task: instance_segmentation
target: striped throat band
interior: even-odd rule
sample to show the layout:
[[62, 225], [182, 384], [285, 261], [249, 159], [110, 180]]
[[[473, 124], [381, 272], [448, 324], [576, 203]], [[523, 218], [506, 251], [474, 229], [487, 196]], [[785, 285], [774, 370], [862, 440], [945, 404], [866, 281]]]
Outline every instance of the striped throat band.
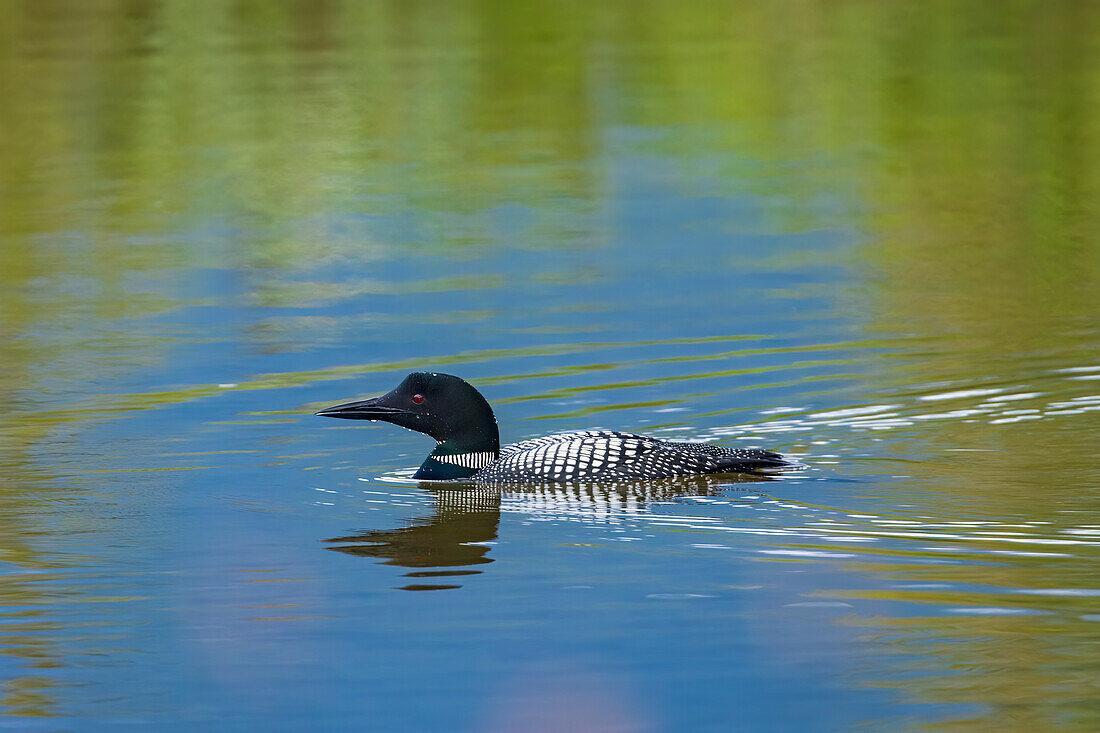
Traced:
[[493, 463], [497, 459], [497, 454], [493, 452], [476, 452], [448, 455], [433, 455], [432, 457], [437, 461], [451, 464], [473, 469], [481, 469]]

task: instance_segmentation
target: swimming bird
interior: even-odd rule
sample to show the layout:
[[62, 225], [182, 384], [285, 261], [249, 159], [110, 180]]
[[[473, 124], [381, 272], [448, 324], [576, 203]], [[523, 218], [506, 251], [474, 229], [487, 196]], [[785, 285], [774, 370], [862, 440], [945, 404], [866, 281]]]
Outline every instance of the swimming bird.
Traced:
[[415, 372], [408, 375], [393, 391], [376, 398], [333, 406], [315, 413], [319, 416], [349, 419], [380, 420], [432, 436], [438, 443], [414, 475], [415, 479], [491, 483], [632, 481], [717, 473], [771, 473], [802, 467], [777, 453], [760, 449], [732, 449], [708, 444], [675, 442], [643, 435], [607, 430], [569, 432], [531, 439], [501, 448], [496, 418], [487, 400], [471, 385], [457, 376], [431, 372]]

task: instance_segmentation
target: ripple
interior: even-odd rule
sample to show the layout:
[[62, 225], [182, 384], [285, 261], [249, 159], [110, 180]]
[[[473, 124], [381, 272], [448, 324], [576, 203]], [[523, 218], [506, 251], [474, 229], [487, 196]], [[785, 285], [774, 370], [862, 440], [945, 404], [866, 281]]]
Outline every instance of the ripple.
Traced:
[[955, 614], [979, 616], [1002, 616], [1041, 615], [1046, 612], [1034, 609], [993, 607], [955, 607], [945, 609], [946, 612]]
[[761, 549], [756, 551], [763, 554], [821, 558], [847, 558], [856, 557], [853, 554], [811, 550], [785, 549]]
[[703, 598], [715, 598], [716, 596], [708, 594], [682, 593], [655, 593], [644, 596], [649, 599], [664, 600], [687, 600]]
[[928, 395], [923, 395], [917, 398], [923, 401], [933, 401], [948, 400], [996, 394], [1004, 390], [997, 388], [987, 388], [985, 389], [968, 389]]

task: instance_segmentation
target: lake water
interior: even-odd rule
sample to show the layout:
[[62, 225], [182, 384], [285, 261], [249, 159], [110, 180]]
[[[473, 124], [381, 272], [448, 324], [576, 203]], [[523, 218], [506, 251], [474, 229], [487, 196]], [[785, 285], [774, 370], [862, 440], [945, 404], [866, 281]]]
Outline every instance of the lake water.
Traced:
[[[0, 496], [0, 728], [23, 731], [158, 730], [597, 731], [1100, 730], [1100, 704], [1100, 7], [1086, 4], [813, 2], [743, 7], [722, 3], [103, 3], [16, 4], [0, 17], [0, 464], [5, 485]], [[316, 419], [317, 408], [387, 392], [410, 370], [451, 372], [473, 381], [495, 407], [504, 442], [565, 430], [602, 427], [784, 451], [810, 467], [776, 480], [692, 479], [628, 486], [568, 486], [497, 492], [421, 486], [399, 479], [433, 447], [430, 438], [387, 425]]]

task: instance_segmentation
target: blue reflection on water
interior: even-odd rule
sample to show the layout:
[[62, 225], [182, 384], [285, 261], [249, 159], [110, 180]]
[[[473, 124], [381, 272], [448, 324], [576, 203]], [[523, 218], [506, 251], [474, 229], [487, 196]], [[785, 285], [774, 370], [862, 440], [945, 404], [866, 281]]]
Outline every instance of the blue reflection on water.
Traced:
[[[788, 231], [769, 225], [762, 198], [688, 192], [659, 156], [620, 160], [604, 197], [575, 213], [576, 241], [560, 247], [537, 233], [543, 214], [514, 204], [482, 215], [498, 234], [468, 248], [429, 243], [439, 215], [411, 209], [371, 217], [330, 215], [311, 226], [364, 244], [304, 267], [257, 266], [217, 256], [130, 285], [165, 303], [156, 316], [91, 319], [89, 358], [129, 353], [127, 368], [34, 396], [34, 405], [85, 421], [41, 448], [42, 482], [73, 497], [42, 508], [33, 543], [50, 564], [13, 583], [35, 586], [28, 607], [49, 629], [42, 642], [18, 635], [9, 643], [40, 656], [60, 700], [55, 709], [75, 724], [140, 723], [173, 730], [213, 723], [224, 729], [358, 726], [387, 730], [514, 730], [585, 721], [630, 730], [839, 730], [867, 721], [884, 727], [976, 715], [971, 703], [910, 702], [895, 686], [945, 668], [922, 669], [922, 652], [890, 642], [908, 620], [947, 616], [967, 607], [1043, 613], [1040, 602], [958, 580], [903, 585], [907, 563], [935, 579], [938, 566], [967, 565], [978, 576], [1007, 557], [982, 554], [1000, 549], [1063, 550], [1057, 528], [1013, 528], [1009, 517], [976, 528], [937, 508], [936, 478], [922, 481], [937, 447], [933, 418], [948, 384], [871, 390], [869, 379], [909, 348], [904, 333], [884, 342], [859, 320], [857, 272], [842, 264], [858, 235], [835, 229]], [[388, 425], [332, 425], [312, 417], [315, 407], [388, 390], [405, 372], [422, 367], [457, 373], [478, 383], [495, 406], [506, 441], [577, 427], [614, 427], [806, 454], [812, 470], [779, 481], [597, 491], [517, 490], [494, 496], [447, 495], [377, 478], [419, 463], [431, 441]], [[198, 224], [180, 239], [246, 243], [264, 233]], [[985, 391], [963, 389], [949, 421], [994, 414]], [[1077, 399], [1036, 370], [1017, 381], [1048, 379], [1034, 393]], [[1064, 556], [1093, 551], [1083, 534]]]

